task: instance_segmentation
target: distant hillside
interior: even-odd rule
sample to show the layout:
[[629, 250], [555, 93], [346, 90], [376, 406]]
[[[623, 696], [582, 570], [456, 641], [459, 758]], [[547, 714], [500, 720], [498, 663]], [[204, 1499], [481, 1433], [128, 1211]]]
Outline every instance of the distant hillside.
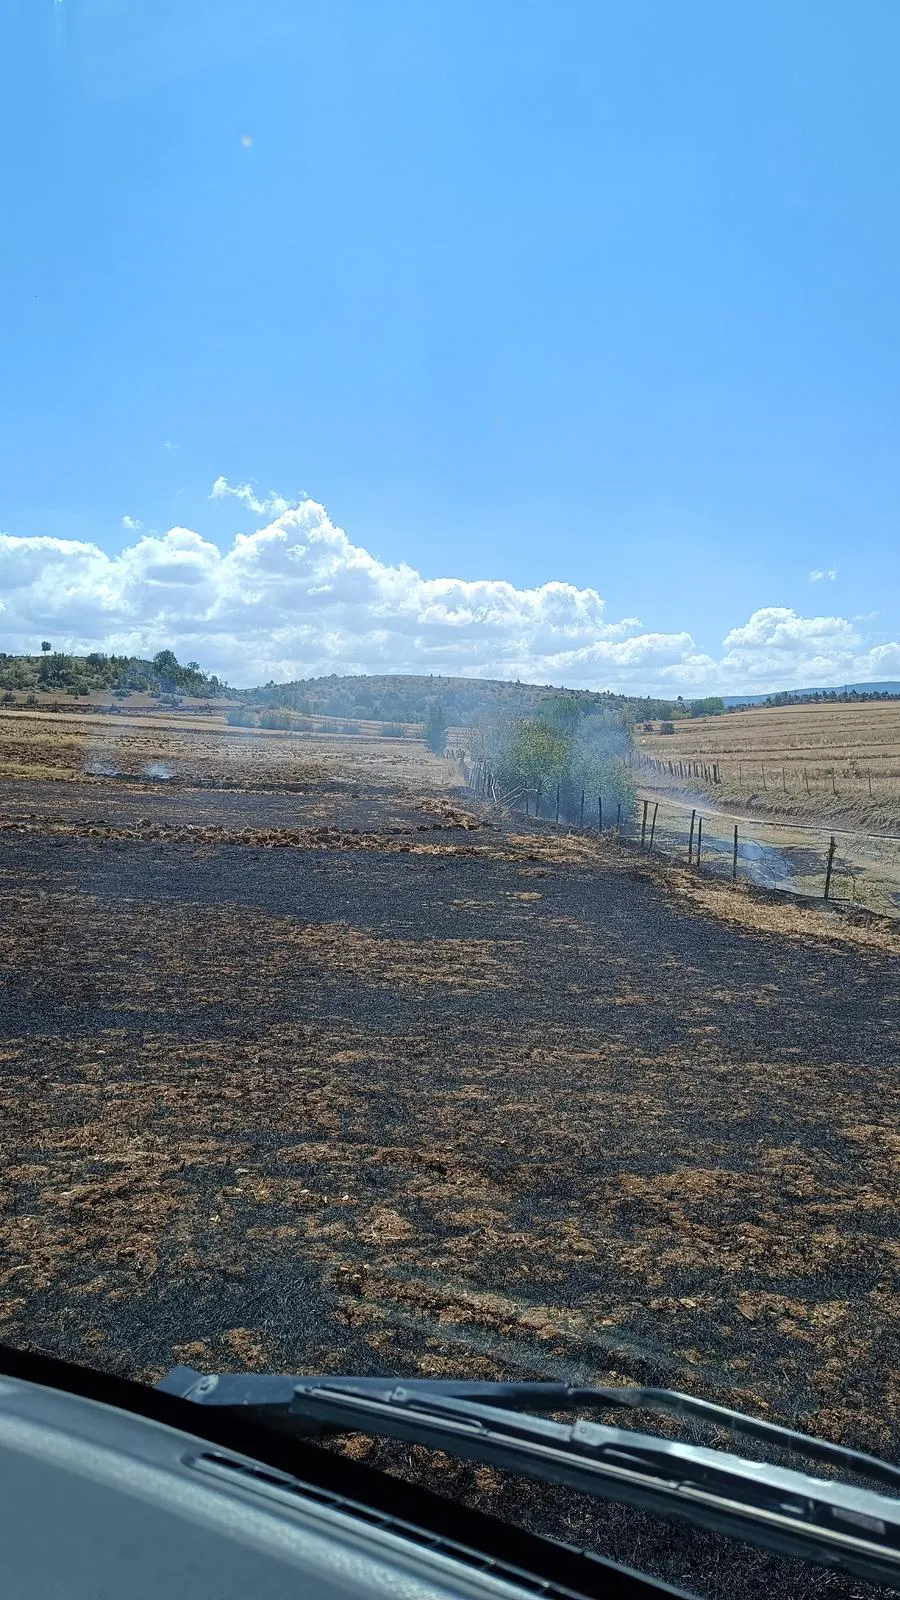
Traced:
[[876, 681], [868, 683], [856, 683], [832, 687], [820, 687], [781, 691], [739, 696], [724, 696], [724, 703], [727, 709], [748, 705], [780, 704], [821, 699], [866, 699], [875, 697], [900, 698], [900, 681]]
[[724, 708], [721, 699], [685, 702], [572, 689], [566, 687], [482, 679], [387, 674], [367, 676], [330, 676], [279, 684], [273, 682], [245, 692], [241, 697], [253, 704], [289, 710], [300, 714], [407, 724], [424, 722], [433, 706], [439, 705], [449, 726], [469, 725], [481, 718], [502, 715], [521, 717], [533, 714], [545, 703], [562, 695], [573, 696], [586, 706], [619, 710], [629, 722], [717, 712]]
[[125, 700], [133, 693], [151, 694], [165, 700], [186, 696], [209, 699], [232, 693], [217, 676], [204, 674], [196, 661], [181, 665], [171, 650], [161, 650], [150, 660], [132, 656], [93, 652], [83, 657], [53, 651], [49, 643], [40, 655], [10, 655], [0, 651], [0, 695], [20, 702], [21, 696], [55, 694], [80, 698], [103, 692]]

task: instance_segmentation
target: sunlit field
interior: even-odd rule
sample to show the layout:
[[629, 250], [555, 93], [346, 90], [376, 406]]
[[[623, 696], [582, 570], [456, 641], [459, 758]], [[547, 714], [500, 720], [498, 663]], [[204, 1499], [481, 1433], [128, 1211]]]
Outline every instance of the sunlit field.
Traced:
[[[843, 819], [860, 828], [900, 830], [900, 700], [837, 704], [817, 704], [746, 709], [717, 716], [675, 722], [673, 735], [638, 730], [638, 751], [664, 765], [652, 773], [653, 785], [702, 788], [713, 798], [761, 812], [794, 818]], [[710, 786], [698, 775], [688, 778], [665, 771], [666, 764], [693, 762], [718, 767], [718, 782]]]

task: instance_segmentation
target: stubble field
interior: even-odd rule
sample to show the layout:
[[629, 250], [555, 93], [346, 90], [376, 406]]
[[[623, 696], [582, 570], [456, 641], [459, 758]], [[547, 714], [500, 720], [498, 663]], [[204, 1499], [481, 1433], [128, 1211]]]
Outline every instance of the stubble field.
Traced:
[[[4, 1155], [0, 1196], [0, 1337], [152, 1380], [179, 1359], [202, 1368], [548, 1376], [681, 1387], [878, 1451], [895, 1452], [900, 1411], [897, 1368], [898, 1266], [897, 936], [881, 926], [854, 926], [645, 865], [618, 846], [505, 822], [452, 794], [445, 766], [420, 748], [255, 735], [244, 766], [173, 719], [136, 754], [117, 740], [116, 777], [85, 774], [85, 747], [54, 755], [55, 779], [40, 775], [47, 734], [13, 717], [0, 733], [0, 1113]], [[572, 1537], [589, 1537], [569, 1504], [507, 1491], [493, 1475], [441, 1464], [445, 1483]], [[645, 1552], [632, 1524], [592, 1521], [590, 1537], [635, 1560]], [[657, 1568], [684, 1582], [695, 1546], [666, 1537], [651, 1547]], [[754, 1568], [777, 1594], [806, 1593], [781, 1563]], [[142, 772], [151, 759], [174, 767], [167, 781]]]
[[[639, 733], [639, 751], [659, 762], [693, 761], [718, 765], [720, 782], [708, 791], [715, 799], [772, 816], [842, 821], [854, 828], [900, 832], [900, 700], [880, 702], [825, 703], [764, 708], [753, 707], [716, 716], [674, 722], [674, 734]], [[676, 788], [663, 772], [653, 774], [653, 784]]]

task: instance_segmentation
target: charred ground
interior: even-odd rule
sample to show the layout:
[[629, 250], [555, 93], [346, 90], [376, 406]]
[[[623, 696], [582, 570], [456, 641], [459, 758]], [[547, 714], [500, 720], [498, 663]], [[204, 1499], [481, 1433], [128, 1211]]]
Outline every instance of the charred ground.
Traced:
[[[303, 794], [240, 794], [98, 782], [5, 782], [0, 822], [2, 1187], [0, 1337], [150, 1379], [180, 1359], [205, 1368], [554, 1375], [678, 1386], [878, 1451], [894, 1451], [900, 1417], [896, 943], [817, 936], [814, 919], [788, 936], [718, 916], [609, 849], [507, 829], [448, 795], [342, 783]], [[465, 1472], [469, 1490], [491, 1497], [497, 1482]]]

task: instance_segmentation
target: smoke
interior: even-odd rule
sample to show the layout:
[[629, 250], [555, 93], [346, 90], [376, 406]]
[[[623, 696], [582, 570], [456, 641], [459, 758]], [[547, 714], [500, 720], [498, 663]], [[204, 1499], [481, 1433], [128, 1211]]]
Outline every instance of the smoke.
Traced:
[[473, 737], [473, 754], [488, 767], [506, 800], [518, 809], [532, 809], [546, 817], [550, 805], [555, 816], [557, 790], [560, 819], [578, 823], [583, 815], [597, 818], [604, 807], [608, 818], [629, 821], [636, 807], [636, 796], [627, 759], [630, 746], [630, 729], [616, 708], [586, 708], [576, 696], [563, 696], [548, 700], [529, 716], [481, 721]]

